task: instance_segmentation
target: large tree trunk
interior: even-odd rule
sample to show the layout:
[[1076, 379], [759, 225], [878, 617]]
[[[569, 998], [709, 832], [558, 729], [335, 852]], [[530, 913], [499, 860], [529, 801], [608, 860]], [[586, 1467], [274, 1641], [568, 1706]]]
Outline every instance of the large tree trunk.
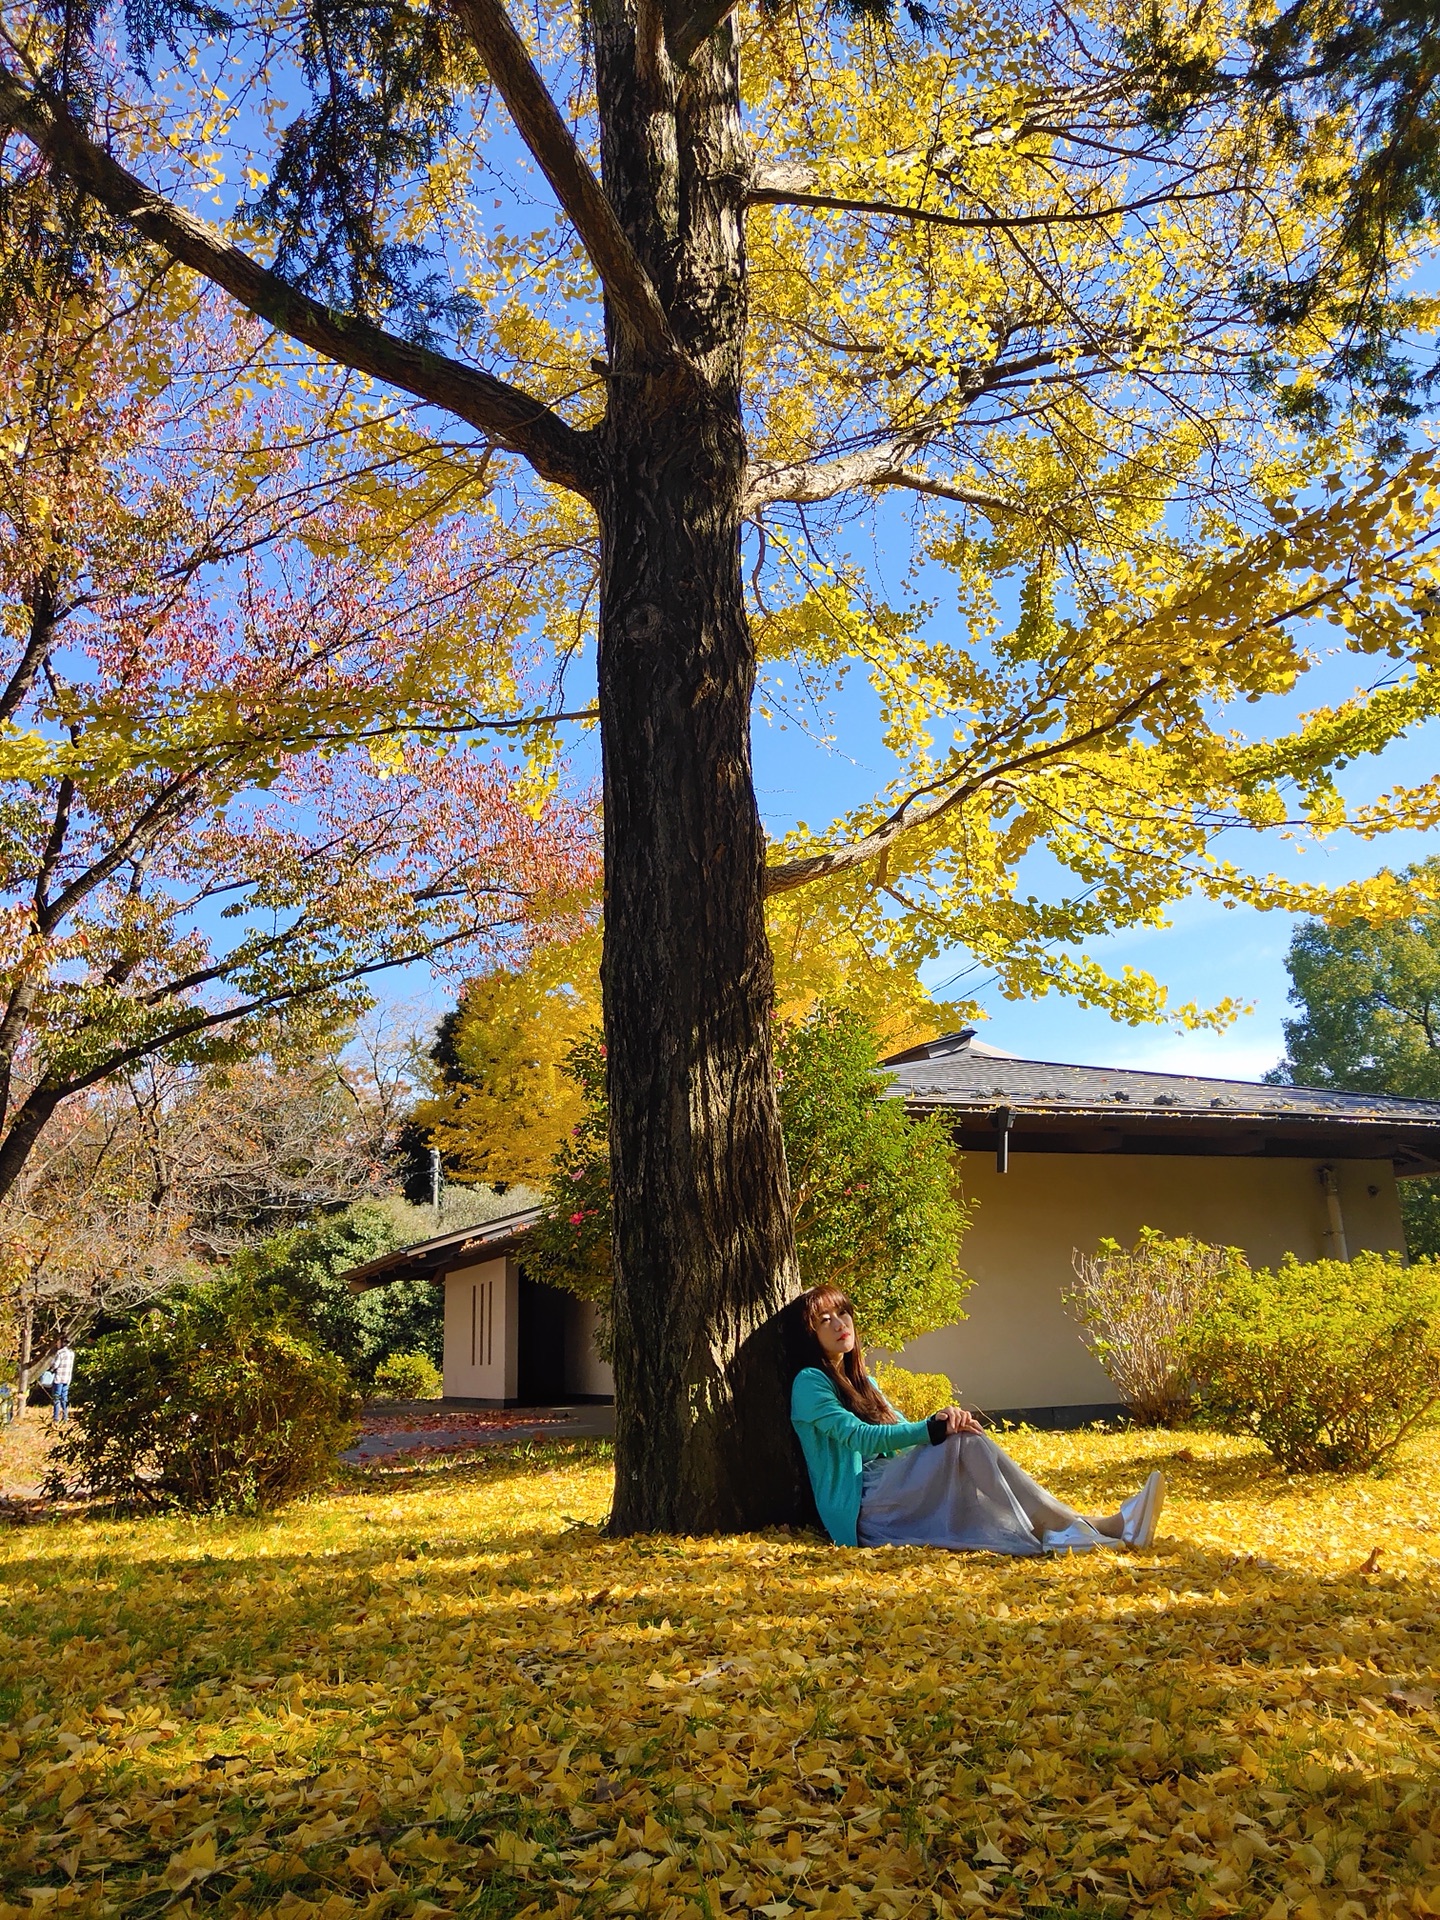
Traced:
[[688, 385], [645, 363], [612, 323], [599, 665], [604, 771], [606, 906], [604, 985], [615, 1240], [616, 1532], [724, 1530], [792, 1519], [804, 1506], [788, 1418], [777, 1315], [798, 1285], [770, 1052], [771, 970], [763, 916], [764, 843], [751, 779], [750, 708], [755, 666], [740, 570], [740, 500], [745, 451], [739, 396], [744, 313], [737, 49], [728, 27], [699, 53], [677, 92], [657, 23], [631, 2], [594, 15], [606, 189], [704, 379]]

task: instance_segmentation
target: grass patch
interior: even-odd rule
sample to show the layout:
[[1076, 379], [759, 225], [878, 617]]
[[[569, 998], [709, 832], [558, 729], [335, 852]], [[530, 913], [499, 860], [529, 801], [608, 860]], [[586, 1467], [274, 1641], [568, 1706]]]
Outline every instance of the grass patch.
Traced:
[[1440, 1725], [1434, 1712], [1440, 1507], [1434, 1433], [1418, 1436], [1385, 1479], [1283, 1476], [1257, 1448], [1219, 1438], [1130, 1432], [1007, 1437], [1023, 1464], [1077, 1505], [1110, 1505], [1156, 1463], [1170, 1470], [1172, 1497], [1155, 1551], [1024, 1563], [907, 1549], [844, 1553], [807, 1538], [611, 1542], [602, 1535], [611, 1471], [603, 1445], [550, 1443], [357, 1476], [339, 1491], [265, 1520], [62, 1520], [1, 1532], [0, 1920], [22, 1913], [345, 1920], [351, 1915], [717, 1920], [730, 1913], [908, 1916], [1244, 1916], [1328, 1920], [1440, 1912]]

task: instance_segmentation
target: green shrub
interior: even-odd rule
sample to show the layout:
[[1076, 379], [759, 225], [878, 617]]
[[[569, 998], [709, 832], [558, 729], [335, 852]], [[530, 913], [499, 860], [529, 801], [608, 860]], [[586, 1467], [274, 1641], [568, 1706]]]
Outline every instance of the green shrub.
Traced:
[[255, 1287], [283, 1291], [301, 1324], [325, 1347], [338, 1356], [361, 1386], [369, 1386], [382, 1359], [394, 1352], [426, 1352], [437, 1365], [443, 1354], [443, 1288], [426, 1279], [403, 1279], [356, 1294], [342, 1277], [347, 1271], [394, 1250], [409, 1239], [425, 1237], [424, 1217], [401, 1224], [396, 1212], [419, 1215], [420, 1209], [397, 1209], [393, 1203], [365, 1201], [309, 1226], [281, 1232], [236, 1253], [228, 1272]]
[[1168, 1238], [1153, 1228], [1143, 1226], [1134, 1246], [1128, 1250], [1112, 1239], [1102, 1239], [1096, 1256], [1072, 1253], [1077, 1285], [1064, 1296], [1067, 1308], [1080, 1323], [1084, 1339], [1110, 1377], [1123, 1404], [1139, 1425], [1175, 1427], [1189, 1417], [1193, 1399], [1193, 1368], [1189, 1351], [1196, 1317], [1204, 1305], [1215, 1298], [1229, 1275], [1246, 1267], [1239, 1249], [1218, 1247], [1188, 1238]]
[[266, 1511], [329, 1481], [338, 1453], [353, 1441], [358, 1396], [343, 1363], [316, 1343], [283, 1294], [229, 1279], [201, 1285], [163, 1301], [129, 1326], [100, 1340], [86, 1352], [83, 1416], [56, 1447], [51, 1491], [76, 1491], [126, 1506], [180, 1507], [192, 1511]]
[[[847, 1290], [855, 1304], [861, 1335], [867, 1343], [896, 1350], [920, 1334], [965, 1318], [962, 1302], [971, 1284], [958, 1259], [970, 1212], [959, 1190], [953, 1145], [942, 1117], [913, 1122], [889, 1093], [875, 1034], [859, 1012], [821, 1005], [802, 1022], [779, 1028], [776, 1049], [777, 1095], [790, 1181], [797, 1260], [803, 1286], [829, 1281]], [[584, 1096], [583, 1117], [560, 1147], [552, 1167], [541, 1219], [527, 1237], [522, 1263], [528, 1277], [575, 1293], [608, 1311], [611, 1292], [611, 1214], [604, 1048], [594, 1036], [571, 1049], [566, 1065]]]
[[887, 1400], [907, 1420], [920, 1420], [958, 1401], [958, 1395], [949, 1377], [942, 1373], [920, 1373], [893, 1363], [885, 1362], [874, 1366], [873, 1374]]
[[443, 1392], [442, 1374], [428, 1355], [423, 1353], [401, 1353], [388, 1356], [377, 1368], [373, 1379], [376, 1395], [386, 1398], [411, 1401], [439, 1398]]
[[880, 1065], [878, 1037], [860, 1012], [821, 1004], [802, 1021], [777, 1028], [775, 1055], [778, 1100], [790, 1179], [797, 1261], [803, 1286], [833, 1283], [847, 1291], [855, 1304], [859, 1335], [867, 1343], [897, 1351], [913, 1338], [965, 1318], [962, 1302], [972, 1283], [960, 1264], [960, 1246], [971, 1216], [959, 1190], [953, 1140], [941, 1115], [913, 1121], [889, 1091], [893, 1082]]
[[1238, 1268], [1228, 1277], [1219, 1298], [1198, 1316], [1192, 1349], [1203, 1413], [1225, 1431], [1255, 1435], [1287, 1469], [1351, 1470], [1372, 1464], [1389, 1452], [1440, 1400], [1440, 1266], [1429, 1262], [1403, 1268], [1393, 1257], [1366, 1252], [1348, 1262], [1325, 1261], [1303, 1266], [1291, 1256], [1275, 1271]]

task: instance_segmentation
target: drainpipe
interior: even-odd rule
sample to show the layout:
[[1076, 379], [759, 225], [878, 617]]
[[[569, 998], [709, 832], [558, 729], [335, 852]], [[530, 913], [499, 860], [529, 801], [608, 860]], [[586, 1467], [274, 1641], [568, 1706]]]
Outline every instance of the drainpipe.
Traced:
[[1329, 1226], [1327, 1235], [1331, 1248], [1331, 1257], [1346, 1262], [1349, 1258], [1343, 1213], [1341, 1207], [1339, 1178], [1335, 1168], [1329, 1165], [1318, 1168], [1318, 1176], [1325, 1194]]
[[1009, 1138], [1013, 1123], [1013, 1111], [1006, 1106], [996, 1110], [993, 1116], [993, 1122], [997, 1133], [996, 1156], [996, 1171], [1001, 1174], [1008, 1172]]

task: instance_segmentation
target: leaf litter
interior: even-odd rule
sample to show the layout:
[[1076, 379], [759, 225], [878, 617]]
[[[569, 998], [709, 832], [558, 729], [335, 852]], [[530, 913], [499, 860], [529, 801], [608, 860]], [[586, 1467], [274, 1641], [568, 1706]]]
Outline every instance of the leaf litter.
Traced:
[[1419, 1435], [1383, 1479], [1282, 1475], [1257, 1448], [1216, 1437], [1135, 1432], [1008, 1436], [1018, 1458], [1078, 1506], [1110, 1505], [1156, 1463], [1171, 1474], [1171, 1499], [1153, 1552], [1020, 1562], [910, 1550], [840, 1551], [807, 1536], [607, 1540], [611, 1465], [603, 1445], [542, 1443], [350, 1479], [337, 1491], [268, 1519], [63, 1519], [3, 1533], [0, 1918], [119, 1916], [556, 1920], [645, 1913], [661, 1920], [810, 1916], [1255, 1916], [1255, 1920], [1364, 1920], [1375, 1914], [1440, 1915], [1440, 1722], [1436, 1710], [1439, 1473], [1433, 1431]]

